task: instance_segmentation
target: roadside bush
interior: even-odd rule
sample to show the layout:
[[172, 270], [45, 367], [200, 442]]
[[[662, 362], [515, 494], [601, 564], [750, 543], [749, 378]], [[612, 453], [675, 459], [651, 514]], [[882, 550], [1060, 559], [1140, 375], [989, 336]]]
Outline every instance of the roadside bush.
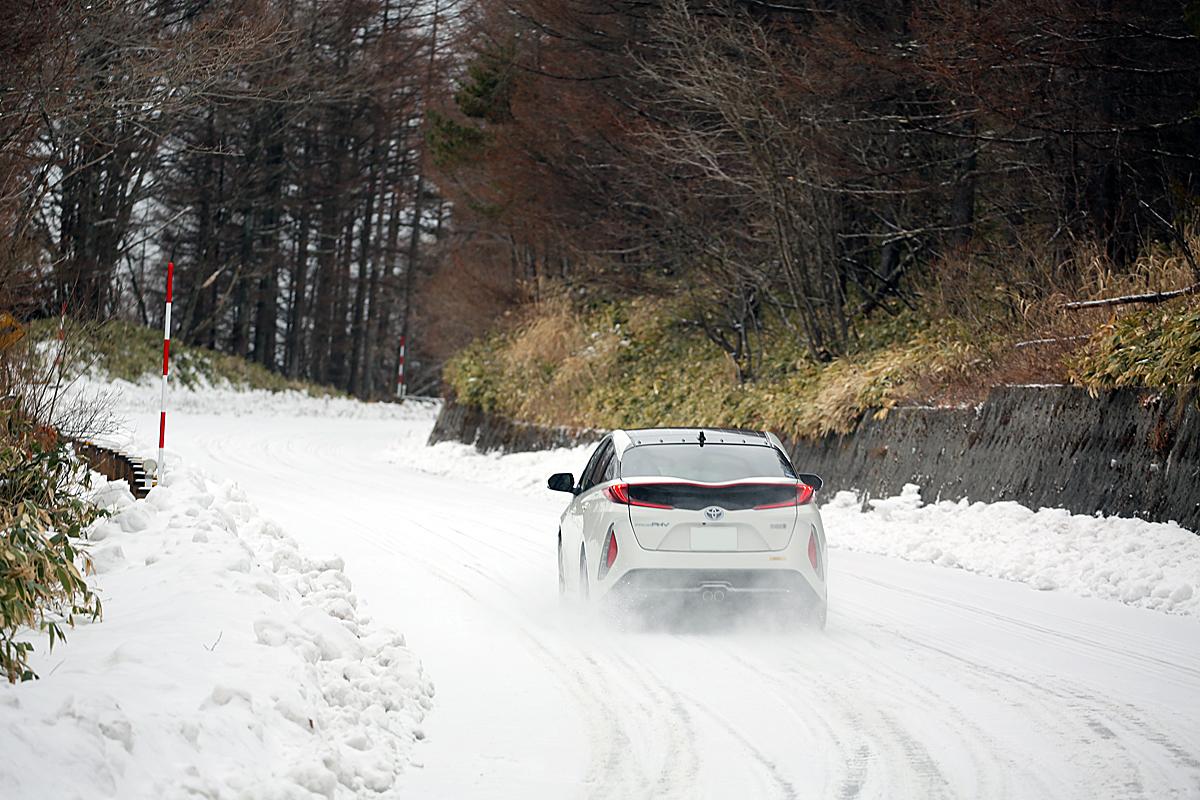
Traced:
[[443, 376], [459, 400], [510, 417], [543, 424], [606, 428], [664, 424], [768, 428], [785, 435], [811, 436], [848, 431], [868, 410], [886, 410], [919, 391], [932, 379], [964, 373], [989, 358], [985, 341], [955, 324], [928, 325], [915, 316], [880, 318], [862, 329], [857, 347], [845, 356], [820, 365], [811, 361], [796, 337], [780, 325], [768, 325], [761, 336], [766, 350], [754, 382], [739, 382], [737, 369], [728, 356], [712, 346], [698, 326], [687, 323], [688, 311], [678, 300], [645, 297], [574, 313], [560, 302], [548, 304], [512, 329], [471, 344], [449, 363]]
[[1143, 310], [1122, 315], [1102, 328], [1072, 364], [1072, 379], [1094, 391], [1119, 387], [1172, 388], [1200, 382], [1200, 303], [1190, 299], [1171, 306]]
[[[79, 546], [86, 528], [102, 514], [85, 500], [82, 493], [88, 488], [88, 471], [75, 460], [56, 428], [48, 423], [55, 413], [56, 392], [47, 397], [45, 387], [57, 385], [48, 373], [52, 371], [26, 343], [9, 341], [0, 351], [0, 670], [11, 683], [36, 677], [27, 662], [34, 645], [21, 637], [29, 628], [46, 633], [51, 647], [64, 639], [64, 631], [83, 615], [96, 620], [101, 614], [100, 600], [89, 590], [84, 577], [91, 563]], [[67, 410], [70, 417], [78, 422], [87, 418], [77, 410]]]

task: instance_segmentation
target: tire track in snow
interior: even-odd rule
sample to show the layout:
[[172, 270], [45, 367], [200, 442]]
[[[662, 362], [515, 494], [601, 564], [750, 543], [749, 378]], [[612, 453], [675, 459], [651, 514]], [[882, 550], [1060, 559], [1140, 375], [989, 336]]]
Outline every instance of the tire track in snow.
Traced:
[[[754, 661], [730, 648], [724, 654], [748, 670], [757, 670], [762, 681], [773, 690], [779, 702], [792, 708], [795, 720], [815, 717], [832, 742], [834, 754], [833, 775], [825, 794], [852, 798], [873, 791], [884, 797], [901, 785], [910, 785], [912, 796], [954, 795], [953, 789], [926, 745], [882, 702], [888, 697], [902, 698], [932, 708], [943, 706], [941, 722], [953, 730], [957, 741], [971, 744], [965, 755], [973, 762], [976, 779], [971, 789], [976, 796], [1010, 797], [1008, 774], [1013, 766], [996, 760], [997, 744], [982, 727], [953, 708], [944, 708], [943, 699], [910, 671], [872, 657], [872, 644], [846, 625], [846, 608], [839, 609], [829, 635], [798, 636], [771, 668], [765, 668], [763, 656]], [[828, 674], [837, 674], [838, 681], [821, 681]], [[913, 764], [922, 765], [913, 776]]]
[[[548, 657], [556, 660], [562, 667], [556, 674], [571, 675], [581, 708], [597, 707], [598, 692], [592, 686], [619, 687], [623, 692], [631, 681], [641, 688], [640, 696], [631, 697], [620, 717], [614, 713], [605, 714], [605, 725], [593, 726], [589, 738], [593, 746], [592, 762], [585, 782], [592, 788], [589, 797], [695, 797], [694, 783], [699, 763], [690, 716], [675, 693], [660, 678], [650, 682], [644, 665], [635, 665], [615, 653], [606, 658], [615, 665], [602, 664], [591, 654], [581, 655], [590, 668], [586, 676], [569, 662], [551, 652], [524, 622], [516, 621], [532, 643]], [[617, 722], [632, 717], [649, 726], [653, 732], [650, 738], [661, 738], [668, 743], [656, 780], [652, 781], [635, 757], [636, 770], [624, 768], [635, 748], [625, 729], [639, 726]], [[469, 565], [464, 565], [519, 600], [522, 595], [487, 571]], [[461, 529], [449, 527], [450, 531], [471, 542], [477, 542], [479, 537], [463, 534]], [[433, 536], [439, 531], [419, 523], [410, 523], [422, 528]], [[607, 621], [601, 617], [598, 621], [604, 625]], [[614, 781], [613, 775], [624, 777]]]
[[[579, 663], [563, 658], [539, 639], [520, 618], [508, 612], [501, 612], [515, 628], [529, 647], [558, 669], [550, 670], [558, 684], [575, 699], [575, 706], [584, 718], [590, 750], [591, 765], [583, 782], [590, 788], [589, 797], [629, 797], [631, 791], [646, 785], [648, 779], [638, 763], [628, 757], [632, 751], [629, 738], [622, 723], [623, 717], [605, 694], [591, 687], [603, 685], [608, 676], [601, 673], [595, 661], [585, 657], [583, 661], [592, 667], [591, 682], [581, 674]], [[379, 546], [420, 562], [426, 569], [477, 603], [483, 601], [461, 577], [441, 567], [438, 563], [393, 544], [385, 537], [368, 534]], [[466, 568], [500, 590], [518, 597], [511, 587], [495, 578], [492, 574], [474, 565], [464, 564]], [[410, 520], [409, 523], [436, 536], [436, 530]]]
[[[661, 678], [652, 683], [645, 678], [644, 667], [638, 667], [621, 658], [610, 656], [620, 669], [599, 661], [592, 655], [581, 656], [589, 669], [581, 670], [578, 661], [555, 652], [532, 629], [521, 616], [509, 614], [509, 621], [518, 628], [531, 647], [559, 666], [553, 672], [562, 686], [574, 697], [588, 724], [592, 755], [585, 782], [589, 787], [589, 797], [695, 797], [694, 781], [700, 767], [689, 713]], [[409, 518], [404, 523], [458, 550], [456, 564], [519, 601], [524, 595], [496, 576], [494, 570], [482, 567], [475, 546], [483, 540], [458, 526], [433, 527]], [[636, 750], [626, 729], [637, 727], [628, 721], [637, 718], [669, 743], [668, 750], [653, 781], [634, 754]], [[367, 532], [366, 526], [359, 529], [381, 547], [414, 559], [479, 603], [483, 600], [468, 587], [477, 583], [445, 570], [435, 562], [397, 546], [394, 539]], [[592, 687], [626, 687], [631, 678], [643, 689], [619, 708], [612, 701], [611, 692], [599, 691]], [[508, 553], [506, 549], [486, 542], [490, 551]], [[669, 721], [684, 720], [682, 728]]]
[[[996, 707], [1019, 711], [1023, 727], [1031, 732], [1044, 734], [1060, 748], [1066, 742], [1084, 741], [1082, 721], [1074, 717], [1064, 718], [1064, 697], [1048, 686], [1031, 679], [976, 662], [944, 647], [920, 640], [903, 632], [904, 626], [900, 620], [885, 623], [873, 619], [869, 624], [874, 629], [871, 636], [861, 636], [860, 648], [878, 648], [880, 642], [888, 638], [899, 640], [905, 650], [918, 657], [922, 652], [934, 655], [931, 663], [920, 666], [925, 670], [937, 669], [939, 663], [960, 663], [961, 669], [954, 673], [956, 681], [974, 696], [993, 703]], [[1061, 795], [1062, 789], [1045, 783], [1037, 772], [1037, 764], [1030, 765], [1029, 753], [1019, 750], [1008, 753], [1002, 764], [1004, 771], [999, 774], [1007, 784], [1019, 776], [1023, 784], [1039, 787], [1036, 796], [1049, 797]], [[941, 721], [946, 722], [946, 710], [939, 691], [925, 694], [925, 702], [932, 708], [942, 707]], [[1010, 747], [984, 735], [981, 740], [989, 753], [1002, 752]], [[851, 602], [844, 604], [847, 611], [858, 609], [877, 611], [872, 607]], [[979, 796], [1010, 796], [1010, 791], [988, 795], [978, 792]], [[1095, 761], [1096, 769], [1103, 771], [1104, 762]], [[971, 755], [978, 764], [978, 748]]]
[[[660, 727], [664, 729], [667, 745], [659, 772], [649, 796], [691, 798], [699, 794], [696, 784], [700, 763], [691, 716], [678, 694], [652, 670], [647, 669], [644, 664], [635, 664], [628, 658], [617, 655], [614, 659], [621, 668], [627, 680], [631, 678], [641, 686], [646, 695], [656, 701], [647, 708], [658, 710], [651, 716], [665, 721]], [[646, 679], [649, 675], [654, 677], [653, 683]]]
[[769, 758], [745, 736], [740, 732], [722, 716], [705, 704], [692, 699], [693, 705], [708, 717], [728, 735], [740, 744], [759, 765], [778, 791], [778, 795], [771, 795], [786, 800], [795, 800], [799, 794], [794, 784], [783, 775], [776, 763]]
[[[756, 663], [732, 648], [726, 647], [718, 652], [749, 675], [755, 675], [764, 685], [778, 705], [790, 711], [790, 718], [808, 729], [807, 742], [819, 742], [823, 734], [834, 747], [824, 751], [828, 775], [820, 796], [829, 796], [836, 789], [839, 797], [852, 797], [857, 795], [846, 793], [845, 787], [861, 781], [865, 776], [866, 760], [872, 755], [869, 747], [859, 746], [855, 751], [857, 755], [865, 755], [867, 759], [860, 759], [861, 770], [845, 766], [840, 758], [847, 750], [846, 738], [833, 723], [827, 705], [817, 702], [808, 675], [801, 669], [777, 666], [771, 667], [760, 662]], [[797, 645], [784, 651], [785, 656], [804, 649], [805, 645]], [[858, 730], [852, 726], [844, 729], [858, 737]]]
[[[814, 676], [806, 666], [790, 662], [773, 673], [765, 672], [761, 675], [775, 690], [781, 702], [792, 707], [798, 719], [805, 714], [820, 714], [822, 726], [828, 731], [836, 754], [841, 757], [828, 790], [840, 797], [881, 796], [945, 797], [955, 795], [929, 750], [916, 735], [910, 735], [903, 723], [875, 699], [831, 683], [822, 684], [820, 691], [824, 703], [805, 703], [796, 696], [795, 688], [812, 682]], [[861, 687], [867, 676], [854, 674], [865, 664], [871, 664], [873, 690], [886, 689], [888, 694], [921, 699], [928, 703], [937, 703], [938, 698], [904, 673], [864, 659], [840, 642], [826, 642], [833, 646], [833, 652], [822, 651], [822, 658], [838, 657], [836, 672], [846, 681], [852, 679]], [[980, 762], [977, 754], [993, 745], [982, 731], [957, 713], [951, 723], [961, 741], [980, 743], [968, 752], [975, 764], [977, 796], [1006, 796], [995, 791], [1006, 783], [997, 766]], [[788, 655], [803, 651], [803, 646], [795, 646]], [[834, 709], [835, 719], [825, 709]], [[897, 791], [903, 785], [908, 791]]]
[[[1089, 766], [1081, 773], [1088, 776], [1092, 792], [1104, 796], [1137, 797], [1157, 797], [1175, 783], [1171, 770], [1158, 770], [1157, 788], [1126, 777], [1140, 774], [1153, 759], [1135, 759], [1129, 751], [1133, 744], [1113, 736], [1099, 735], [1097, 729], [1089, 723], [1108, 702], [1104, 698], [1078, 691], [1074, 684], [1051, 677], [1040, 680], [1023, 676], [997, 666], [981, 663], [949, 649], [946, 645], [929, 642], [904, 633], [903, 625], [896, 621], [878, 632], [874, 639], [889, 635], [901, 640], [908, 650], [932, 652], [942, 662], [958, 662], [965, 668], [960, 677], [975, 676], [974, 686], [979, 692], [992, 694], [996, 702], [1011, 706], [1020, 704], [1032, 728], [1044, 731], [1063, 747], [1068, 743], [1088, 743], [1086, 750], [1076, 755], [1075, 760]], [[1107, 656], [1115, 655], [1110, 647], [1076, 635], [1050, 630], [1036, 624], [1022, 626], [1019, 621], [964, 603], [933, 597], [899, 587], [898, 591], [968, 613], [998, 618], [1021, 629], [1020, 633], [1031, 637], [1031, 653], [1045, 644], [1044, 637], [1066, 642], [1065, 649], [1074, 650], [1081, 644], [1092, 650], [1099, 649]], [[1161, 734], [1147, 734], [1148, 725], [1138, 713], [1138, 723], [1144, 731], [1136, 735], [1146, 741], [1167, 741]], [[1129, 663], [1140, 666], [1163, 663], [1161, 659], [1142, 659], [1135, 656]], [[892, 588], [884, 582], [870, 581], [886, 588]], [[1019, 754], [1014, 754], [1011, 763], [1018, 763]], [[1183, 766], [1189, 765], [1186, 753]], [[1064, 717], [1063, 710], [1072, 712]]]
[[[621, 707], [613, 703], [611, 692], [595, 688], [621, 686], [628, 682], [631, 672], [628, 667], [618, 670], [588, 654], [568, 659], [547, 645], [520, 616], [505, 613], [531, 648], [540, 653], [542, 658], [557, 665], [553, 672], [560, 684], [572, 695], [587, 724], [592, 763], [583, 782], [589, 787], [589, 797], [601, 798], [658, 797], [659, 793], [647, 793], [652, 781], [638, 758], [634, 757], [635, 749], [627, 730], [631, 725], [629, 721], [635, 710], [657, 709], [657, 704], [644, 702], [646, 698], [633, 697]], [[523, 597], [509, 585], [475, 563], [463, 562], [461, 566], [517, 600]], [[430, 571], [441, 576], [474, 600], [480, 600], [461, 579], [424, 557], [415, 556]], [[680, 740], [673, 726], [667, 726], [668, 735], [675, 744], [675, 755], [693, 750], [687, 741]], [[461, 530], [450, 528], [434, 528], [409, 519], [406, 524], [422, 529], [431, 536], [438, 537], [444, 530], [461, 535]], [[472, 558], [478, 555], [461, 543], [443, 539], [445, 543], [454, 545], [466, 556]], [[408, 551], [395, 548], [373, 536], [381, 545], [412, 558]], [[664, 761], [659, 777], [665, 772], [671, 772], [670, 761]], [[473, 545], [477, 540], [475, 536], [460, 535]], [[679, 797], [689, 797], [685, 784]], [[580, 668], [579, 657], [589, 667], [585, 670]], [[639, 684], [649, 691], [649, 684], [639, 679]], [[691, 761], [697, 760], [693, 751]]]
[[1137, 651], [1126, 649], [1114, 650], [1114, 641], [1102, 642], [1082, 634], [1052, 628], [1026, 620], [1022, 620], [974, 604], [945, 597], [940, 597], [889, 582], [860, 575], [848, 574], [852, 579], [876, 585], [889, 591], [910, 595], [929, 603], [981, 616], [1011, 626], [1020, 631], [1065, 640], [1081, 647], [1080, 652], [1091, 652], [1106, 655], [1119, 655], [1146, 668], [1163, 669], [1170, 675], [1177, 673], [1187, 678], [1200, 680], [1200, 665], [1183, 664], [1153, 655], [1149, 650], [1159, 651], [1161, 644], [1147, 639], [1140, 643], [1144, 646]]

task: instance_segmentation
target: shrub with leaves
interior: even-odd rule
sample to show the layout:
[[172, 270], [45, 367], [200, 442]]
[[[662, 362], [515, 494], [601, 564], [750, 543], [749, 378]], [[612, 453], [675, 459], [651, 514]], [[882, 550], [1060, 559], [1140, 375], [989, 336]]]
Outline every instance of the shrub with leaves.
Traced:
[[12, 405], [0, 408], [0, 666], [9, 682], [36, 678], [26, 662], [33, 643], [17, 638], [29, 627], [47, 633], [51, 648], [64, 638], [64, 628], [73, 626], [78, 615], [96, 619], [101, 615], [101, 604], [84, 580], [91, 561], [77, 546], [86, 529], [101, 513], [82, 498], [80, 490], [87, 487], [87, 470], [76, 462], [53, 429], [26, 421]]
[[1123, 315], [1104, 327], [1072, 364], [1071, 379], [1094, 391], [1118, 387], [1170, 388], [1200, 383], [1200, 304], [1190, 300], [1173, 306], [1154, 308]]
[[86, 529], [101, 513], [82, 496], [88, 485], [88, 471], [73, 456], [52, 420], [64, 420], [68, 430], [88, 431], [104, 413], [92, 406], [60, 403], [57, 359], [49, 358], [24, 336], [24, 328], [13, 320], [10, 334], [0, 341], [0, 670], [11, 683], [36, 677], [27, 662], [34, 645], [26, 637], [30, 629], [46, 632], [51, 648], [64, 638], [64, 628], [73, 626], [78, 616], [100, 617], [100, 602], [83, 578], [91, 563], [78, 546]]

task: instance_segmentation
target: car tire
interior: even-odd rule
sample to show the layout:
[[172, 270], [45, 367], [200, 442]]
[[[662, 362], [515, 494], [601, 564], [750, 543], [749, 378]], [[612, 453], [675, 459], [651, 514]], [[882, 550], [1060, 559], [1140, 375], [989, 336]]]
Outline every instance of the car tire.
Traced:
[[566, 583], [562, 557], [562, 550], [561, 533], [558, 540], [557, 553], [558, 591], [561, 598], [566, 592]]
[[822, 632], [826, 629], [827, 619], [827, 600], [823, 600], [811, 607], [809, 614], [809, 623], [811, 627]]
[[588, 579], [586, 556], [586, 550], [581, 546], [579, 573], [579, 595], [582, 600], [588, 600], [590, 596], [590, 591]]

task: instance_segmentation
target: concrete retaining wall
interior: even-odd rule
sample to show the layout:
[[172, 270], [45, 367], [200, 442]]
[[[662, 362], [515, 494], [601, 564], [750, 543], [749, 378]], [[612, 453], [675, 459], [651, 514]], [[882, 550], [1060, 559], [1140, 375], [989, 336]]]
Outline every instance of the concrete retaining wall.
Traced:
[[481, 452], [524, 452], [576, 446], [597, 441], [604, 435], [603, 431], [542, 426], [513, 420], [486, 412], [476, 407], [457, 403], [453, 398], [446, 398], [429, 438], [429, 445], [444, 441], [455, 441], [473, 445]]
[[[787, 442], [798, 468], [824, 476], [827, 494], [842, 489], [855, 489], [867, 498], [896, 495], [905, 483], [920, 484], [925, 501], [968, 498], [980, 501], [1014, 500], [1030, 507], [1059, 506], [1076, 513], [1135, 516], [1154, 521], [1174, 520], [1192, 530], [1200, 530], [1200, 407], [1192, 397], [1133, 391], [1116, 391], [1094, 398], [1076, 387], [1000, 387], [978, 408], [895, 408], [881, 421], [869, 415], [850, 434]], [[455, 440], [470, 443], [482, 450], [525, 451], [595, 442], [602, 432], [543, 427], [508, 420], [447, 401], [431, 441]]]

